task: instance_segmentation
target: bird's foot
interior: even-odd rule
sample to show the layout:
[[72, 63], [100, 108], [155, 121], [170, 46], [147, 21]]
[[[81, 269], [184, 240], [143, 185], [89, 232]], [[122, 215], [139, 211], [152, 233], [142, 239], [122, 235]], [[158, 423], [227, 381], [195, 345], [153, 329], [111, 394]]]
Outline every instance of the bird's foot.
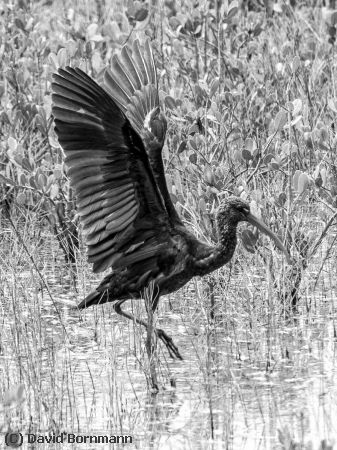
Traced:
[[182, 360], [183, 360], [178, 348], [174, 343], [172, 338], [166, 334], [165, 330], [159, 329], [157, 328], [155, 331], [157, 336], [165, 345], [166, 346], [170, 356], [174, 359], [175, 358]]

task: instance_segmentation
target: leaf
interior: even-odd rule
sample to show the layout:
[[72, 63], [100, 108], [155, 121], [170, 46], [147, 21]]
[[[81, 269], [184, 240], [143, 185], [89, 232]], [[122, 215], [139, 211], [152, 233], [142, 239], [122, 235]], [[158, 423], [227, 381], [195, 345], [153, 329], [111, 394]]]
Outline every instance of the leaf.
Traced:
[[281, 192], [278, 197], [278, 202], [282, 207], [286, 203], [287, 197], [285, 193], [283, 192]]
[[118, 22], [112, 21], [107, 24], [105, 28], [105, 31], [108, 35], [113, 41], [118, 41], [119, 38], [121, 34], [120, 29], [117, 23]]
[[311, 149], [313, 148], [313, 144], [312, 133], [310, 132], [305, 132], [303, 135], [303, 136], [305, 143], [309, 149]]
[[93, 42], [100, 42], [104, 41], [104, 40], [103, 36], [99, 33], [100, 34], [95, 34], [90, 40]]
[[327, 142], [329, 138], [329, 134], [327, 129], [325, 127], [321, 127], [323, 128], [320, 128], [319, 132], [319, 136], [320, 142]]
[[17, 148], [18, 144], [16, 139], [12, 137], [9, 137], [7, 142], [8, 142], [9, 149], [12, 153], [13, 154]]
[[246, 149], [243, 149], [242, 152], [242, 158], [247, 161], [249, 161], [253, 159], [253, 158], [250, 151]]
[[59, 67], [57, 55], [55, 53], [51, 52], [48, 56], [48, 62], [53, 66], [53, 70], [55, 70]]
[[298, 184], [299, 176], [300, 176], [302, 172], [300, 170], [296, 170], [293, 176], [292, 181], [293, 186], [296, 191], [298, 190]]
[[238, 4], [237, 0], [233, 0], [229, 6], [228, 5], [227, 20], [228, 20], [232, 18], [236, 13], [237, 15], [238, 9]]
[[295, 99], [292, 103], [293, 103], [293, 109], [292, 113], [294, 117], [295, 116], [302, 110], [302, 103], [301, 99], [297, 98], [299, 99]]
[[277, 3], [274, 3], [272, 7], [275, 13], [276, 12], [281, 14], [283, 13], [282, 6]]
[[60, 67], [64, 67], [66, 65], [67, 59], [67, 52], [65, 48], [61, 48], [58, 52], [57, 54], [58, 66]]
[[184, 53], [184, 46], [182, 41], [178, 39], [174, 39], [172, 44], [175, 52], [179, 55], [180, 55]]
[[332, 26], [336, 26], [337, 22], [337, 11], [335, 10], [334, 10], [331, 15], [331, 24]]
[[147, 18], [148, 14], [148, 10], [144, 8], [142, 8], [137, 11], [136, 10], [135, 16], [135, 20], [139, 22], [143, 21]]
[[[206, 116], [207, 120], [208, 120], [213, 123], [218, 125], [220, 123], [218, 119], [216, 119], [218, 118], [212, 115], [208, 114]], [[210, 129], [209, 132], [211, 131]]]
[[274, 155], [270, 153], [266, 155], [265, 156], [263, 160], [266, 165], [270, 163], [274, 157]]
[[292, 147], [291, 143], [287, 140], [283, 142], [281, 146], [281, 150], [280, 154], [281, 158], [285, 156], [286, 156], [290, 155]]
[[261, 33], [263, 30], [263, 29], [260, 23], [258, 23], [253, 29], [253, 33], [254, 37], [258, 37]]
[[281, 109], [277, 114], [274, 120], [274, 127], [275, 131], [279, 131], [283, 128], [287, 121], [287, 114], [285, 110]]
[[51, 199], [54, 200], [59, 194], [59, 186], [55, 183], [54, 182], [51, 186], [49, 194]]
[[205, 168], [204, 176], [206, 183], [208, 183], [210, 185], [214, 185], [215, 181], [215, 178], [212, 169], [207, 165]]
[[196, 153], [192, 153], [189, 157], [189, 160], [192, 162], [190, 163], [196, 164], [198, 160], [198, 157]]
[[46, 174], [40, 173], [38, 176], [37, 184], [39, 185], [41, 189], [44, 189], [46, 187], [47, 179], [45, 175]]
[[23, 192], [19, 192], [16, 198], [16, 200], [17, 204], [22, 205], [26, 203], [26, 194]]
[[26, 175], [23, 173], [22, 172], [19, 178], [20, 184], [21, 186], [25, 186], [25, 185], [27, 181]]
[[37, 188], [35, 180], [33, 174], [29, 179], [29, 183], [31, 187], [35, 189]]
[[178, 153], [179, 154], [183, 152], [186, 148], [187, 146], [187, 141], [185, 140], [183, 140], [180, 144], [177, 151]]
[[327, 170], [323, 167], [320, 171], [320, 176], [321, 174], [323, 184], [322, 185], [323, 187], [326, 186], [327, 178]]
[[233, 158], [237, 161], [240, 162], [242, 162], [242, 155], [239, 149], [236, 149], [234, 152]]
[[290, 126], [294, 127], [292, 126], [294, 126], [301, 121], [302, 121], [303, 117], [302, 115], [298, 115], [295, 119], [291, 121]]
[[197, 155], [196, 153], [192, 153], [189, 157], [190, 162], [192, 162], [194, 164], [198, 163], [197, 162]]
[[33, 169], [28, 158], [24, 157], [21, 161], [20, 164], [23, 168], [29, 172], [32, 172]]
[[255, 143], [253, 139], [249, 138], [248, 137], [245, 141], [245, 148], [250, 152], [252, 152], [253, 151], [255, 147]]
[[300, 59], [298, 55], [297, 55], [293, 58], [292, 65], [292, 72], [295, 74], [299, 68], [301, 63]]
[[25, 31], [25, 27], [21, 19], [17, 18], [15, 18], [14, 22], [17, 28], [22, 29], [20, 30]]
[[220, 82], [218, 77], [217, 77], [213, 79], [211, 83], [209, 97], [212, 98], [213, 96], [219, 88]]
[[92, 44], [89, 40], [87, 43], [86, 41], [85, 48], [85, 52], [87, 57], [89, 58], [91, 54], [92, 50]]
[[321, 174], [319, 173], [315, 179], [315, 184], [317, 188], [318, 186], [318, 188], [322, 187], [323, 184], [323, 180]]
[[301, 173], [298, 180], [298, 189], [297, 189], [299, 194], [301, 194], [305, 191], [309, 184], [309, 178], [306, 173]]
[[195, 140], [194, 139], [190, 139], [189, 142], [189, 143], [192, 148], [193, 149], [197, 151], [197, 145]]
[[274, 160], [270, 163], [271, 168], [274, 170], [278, 170], [280, 166], [278, 162]]
[[277, 72], [282, 75], [284, 74], [285, 68], [284, 64], [280, 62], [278, 62], [275, 66], [275, 68], [276, 72]]
[[168, 95], [165, 98], [164, 103], [165, 101], [165, 107], [166, 105], [169, 109], [173, 110], [176, 109], [176, 103], [173, 97], [172, 97]]
[[167, 162], [170, 158], [170, 153], [167, 145], [165, 143], [162, 150], [162, 155], [164, 160], [165, 159]]
[[62, 170], [58, 168], [55, 168], [53, 172], [54, 177], [57, 181], [57, 179], [61, 179], [62, 177]]
[[199, 205], [198, 205], [201, 212], [205, 213], [207, 209], [206, 203], [203, 197], [202, 196], [199, 200]]
[[97, 23], [93, 23], [89, 25], [86, 30], [89, 41], [90, 40], [94, 37], [96, 33], [98, 28], [98, 24]]
[[227, 91], [223, 94], [222, 95], [222, 99], [226, 104], [227, 105], [233, 103], [233, 94], [231, 92]]
[[248, 287], [244, 287], [241, 291], [240, 289], [240, 293], [244, 299], [250, 302], [252, 301], [253, 297], [252, 293]]
[[91, 58], [92, 66], [95, 71], [95, 72], [99, 72], [103, 65], [103, 62], [99, 52], [98, 51], [94, 51]]

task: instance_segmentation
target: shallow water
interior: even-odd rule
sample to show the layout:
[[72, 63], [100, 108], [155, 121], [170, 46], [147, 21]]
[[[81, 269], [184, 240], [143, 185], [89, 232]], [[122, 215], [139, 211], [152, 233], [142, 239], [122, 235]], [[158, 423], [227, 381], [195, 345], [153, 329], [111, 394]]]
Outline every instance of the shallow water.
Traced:
[[[216, 345], [210, 348], [209, 367], [201, 367], [195, 352], [189, 348], [189, 339], [171, 329], [178, 345], [183, 351], [185, 360], [181, 362], [168, 362], [170, 377], [175, 378], [176, 388], [170, 387], [168, 381], [158, 396], [151, 396], [145, 391], [146, 381], [141, 368], [134, 357], [123, 348], [128, 338], [129, 326], [116, 324], [116, 317], [105, 319], [105, 329], [117, 331], [102, 331], [97, 342], [93, 341], [90, 326], [92, 312], [87, 311], [85, 324], [77, 325], [75, 319], [73, 326], [74, 338], [69, 349], [61, 348], [57, 353], [56, 359], [61, 367], [60, 374], [64, 373], [64, 361], [71, 361], [73, 373], [74, 393], [79, 431], [94, 430], [101, 433], [122, 428], [124, 433], [133, 435], [141, 448], [151, 444], [155, 448], [219, 448], [247, 449], [256, 448], [282, 448], [280, 440], [284, 434], [284, 443], [290, 435], [295, 442], [306, 444], [310, 442], [318, 449], [321, 441], [325, 438], [332, 440], [337, 436], [337, 393], [335, 361], [335, 347], [332, 324], [323, 323], [318, 318], [312, 326], [312, 332], [318, 335], [309, 343], [303, 336], [300, 350], [292, 344], [293, 336], [299, 333], [298, 327], [284, 330], [281, 345], [288, 348], [288, 356], [272, 363], [273, 367], [267, 372], [264, 367], [265, 361], [250, 361], [248, 341], [240, 340], [240, 359], [233, 353], [231, 343], [227, 337], [216, 334]], [[118, 350], [110, 356], [110, 345]], [[325, 327], [324, 333], [316, 327]], [[225, 359], [229, 361], [228, 367], [224, 363]], [[105, 343], [103, 349], [100, 341]], [[270, 349], [273, 353], [273, 343]]]
[[[306, 313], [307, 296], [301, 301], [302, 309], [291, 321], [280, 320], [279, 311], [273, 311], [278, 299], [272, 298], [269, 303], [245, 302], [237, 296], [241, 288], [238, 282], [231, 280], [229, 291], [216, 298], [219, 309], [215, 321], [208, 318], [209, 304], [199, 293], [200, 282], [194, 283], [169, 299], [162, 298], [157, 324], [171, 334], [184, 357], [184, 361], [172, 361], [160, 343], [157, 369], [161, 388], [159, 394], [153, 396], [148, 381], [147, 357], [144, 348], [145, 333], [137, 326], [117, 317], [110, 305], [89, 309], [81, 313], [69, 307], [83, 296], [83, 285], [87, 293], [96, 284], [95, 280], [78, 279], [76, 293], [73, 279], [66, 270], [57, 271], [52, 263], [43, 270], [55, 303], [47, 295], [45, 287], [35, 279], [33, 284], [31, 271], [14, 271], [6, 278], [2, 316], [0, 367], [3, 393], [13, 385], [24, 384], [25, 400], [13, 408], [0, 410], [3, 433], [9, 425], [23, 430], [34, 429], [44, 433], [65, 431], [86, 434], [130, 434], [135, 441], [127, 448], [182, 449], [275, 449], [306, 448], [319, 449], [322, 441], [332, 444], [337, 440], [337, 380], [335, 362], [336, 345], [334, 315], [334, 301], [322, 284], [319, 296], [310, 298], [312, 309]], [[24, 296], [22, 302], [15, 304], [11, 286]], [[260, 282], [258, 275], [252, 278], [258, 291]], [[136, 314], [138, 304], [133, 304]]]

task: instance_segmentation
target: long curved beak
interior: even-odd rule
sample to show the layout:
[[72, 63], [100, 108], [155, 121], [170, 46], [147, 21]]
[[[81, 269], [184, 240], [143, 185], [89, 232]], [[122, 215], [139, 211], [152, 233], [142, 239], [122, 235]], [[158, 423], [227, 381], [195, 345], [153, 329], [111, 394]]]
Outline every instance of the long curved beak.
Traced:
[[290, 256], [287, 250], [281, 241], [267, 226], [267, 225], [251, 213], [249, 213], [245, 220], [257, 228], [262, 232], [268, 236], [274, 241], [277, 248], [284, 252], [285, 255], [287, 260], [288, 264], [292, 264], [292, 261]]

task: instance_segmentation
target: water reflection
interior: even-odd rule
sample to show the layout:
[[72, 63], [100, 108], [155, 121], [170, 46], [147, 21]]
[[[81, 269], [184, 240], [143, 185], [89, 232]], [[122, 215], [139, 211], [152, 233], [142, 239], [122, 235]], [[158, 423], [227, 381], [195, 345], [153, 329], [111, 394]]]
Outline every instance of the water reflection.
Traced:
[[[47, 278], [53, 299], [48, 296], [44, 287], [23, 270], [5, 279], [2, 319], [0, 366], [4, 388], [19, 380], [25, 386], [26, 400], [20, 408], [21, 419], [37, 429], [98, 434], [128, 434], [135, 438], [134, 448], [148, 449], [278, 449], [294, 447], [295, 443], [305, 448], [318, 449], [323, 439], [335, 440], [337, 436], [337, 395], [335, 326], [332, 311], [333, 299], [315, 299], [316, 305], [309, 315], [304, 313], [292, 324], [278, 320], [277, 313], [269, 323], [269, 310], [252, 313], [252, 305], [238, 302], [240, 286], [236, 285], [216, 299], [219, 311], [215, 321], [209, 319], [207, 301], [191, 286], [169, 299], [163, 299], [159, 312], [158, 324], [171, 334], [184, 357], [184, 362], [170, 360], [164, 348], [160, 347], [158, 368], [161, 390], [157, 396], [152, 396], [148, 388], [148, 375], [143, 330], [117, 317], [109, 305], [80, 312], [71, 308], [90, 290], [87, 279], [79, 269], [76, 283], [73, 274], [54, 265]], [[21, 302], [15, 303], [11, 290], [15, 284], [20, 292]], [[140, 303], [134, 302], [132, 312], [139, 314]], [[95, 286], [97, 280], [91, 280], [90, 285]]]

